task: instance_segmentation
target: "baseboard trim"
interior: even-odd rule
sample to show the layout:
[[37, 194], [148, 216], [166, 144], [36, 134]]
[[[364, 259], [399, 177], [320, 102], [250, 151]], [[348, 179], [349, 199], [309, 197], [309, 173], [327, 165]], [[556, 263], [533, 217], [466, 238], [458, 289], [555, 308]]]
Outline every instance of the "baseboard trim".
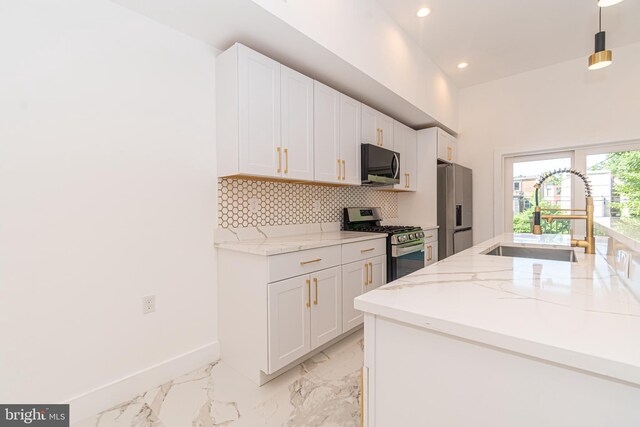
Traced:
[[136, 396], [136, 395], [207, 364], [220, 359], [220, 343], [216, 341], [206, 345], [164, 361], [69, 399], [64, 402], [70, 404], [70, 413], [71, 423], [78, 422]]

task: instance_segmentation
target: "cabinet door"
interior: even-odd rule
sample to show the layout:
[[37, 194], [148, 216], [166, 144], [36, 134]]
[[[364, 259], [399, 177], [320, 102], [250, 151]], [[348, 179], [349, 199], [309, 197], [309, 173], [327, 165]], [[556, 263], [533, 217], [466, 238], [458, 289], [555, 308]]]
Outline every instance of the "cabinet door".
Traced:
[[446, 161], [451, 163], [455, 163], [457, 159], [456, 141], [455, 138], [446, 132], [438, 128], [437, 135], [438, 143], [438, 158]]
[[425, 266], [428, 266], [437, 262], [438, 260], [438, 242], [436, 241], [436, 242], [425, 243]]
[[407, 173], [406, 177], [408, 178], [407, 189], [409, 191], [417, 191], [417, 132], [410, 128], [406, 128], [404, 135], [404, 156], [401, 155], [401, 162], [403, 158], [404, 160], [405, 173], [401, 172], [402, 174]]
[[341, 281], [341, 267], [335, 267], [311, 274], [312, 295], [311, 318], [311, 349], [315, 348], [329, 341], [342, 333], [342, 317], [341, 298], [342, 294]]
[[369, 268], [369, 276], [370, 274], [369, 282], [368, 291], [375, 289], [385, 284], [387, 275], [386, 256], [382, 254], [382, 256], [375, 257], [368, 260]]
[[239, 118], [239, 167], [240, 173], [264, 176], [281, 176], [280, 158], [281, 134], [280, 107], [281, 90], [280, 64], [240, 44], [238, 54], [238, 88], [239, 104], [238, 108]]
[[394, 120], [391, 118], [383, 114], [378, 112], [377, 115], [377, 127], [380, 128], [380, 144], [381, 146], [390, 150], [394, 150], [394, 125], [393, 127]]
[[362, 143], [367, 144], [379, 145], [380, 143], [379, 127], [377, 125], [377, 111], [366, 105], [362, 104], [361, 113], [361, 131]]
[[310, 276], [306, 275], [273, 283], [268, 285], [268, 337], [269, 373], [272, 373], [292, 362], [307, 353], [311, 350], [310, 329], [310, 319], [311, 315], [310, 294]]
[[281, 65], [281, 115], [282, 137], [282, 177], [296, 179], [313, 180], [313, 91], [313, 79]]
[[337, 91], [314, 80], [314, 176], [316, 181], [335, 183], [342, 182], [342, 168], [340, 156], [339, 141], [339, 117], [340, 95]]
[[364, 293], [368, 283], [368, 263], [367, 266], [367, 272], [366, 276], [364, 266], [367, 261], [359, 261], [348, 264], [342, 266], [342, 302], [343, 324], [343, 333], [363, 323], [363, 312], [355, 309], [353, 300]]
[[340, 93], [339, 139], [340, 151], [340, 156], [342, 168], [342, 182], [347, 184], [356, 185], [361, 185], [361, 179], [361, 103]]
[[394, 185], [394, 189], [403, 191], [407, 191], [409, 187], [409, 182], [410, 178], [408, 174], [406, 164], [408, 155], [405, 155], [407, 138], [406, 137], [406, 126], [394, 120], [394, 150], [400, 154], [400, 183]]

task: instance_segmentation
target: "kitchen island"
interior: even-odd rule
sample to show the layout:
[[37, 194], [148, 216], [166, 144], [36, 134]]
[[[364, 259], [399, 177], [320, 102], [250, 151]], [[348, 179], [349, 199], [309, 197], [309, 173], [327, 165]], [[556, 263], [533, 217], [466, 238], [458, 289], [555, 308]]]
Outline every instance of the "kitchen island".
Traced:
[[[499, 245], [544, 248], [550, 251], [569, 248], [568, 236], [503, 234], [355, 299], [355, 307], [365, 313], [364, 416], [366, 426], [503, 426], [565, 426], [640, 425], [640, 303], [618, 277], [602, 254], [585, 255], [581, 249], [575, 249], [576, 262], [485, 255]], [[600, 238], [598, 251], [606, 253], [606, 238]]]

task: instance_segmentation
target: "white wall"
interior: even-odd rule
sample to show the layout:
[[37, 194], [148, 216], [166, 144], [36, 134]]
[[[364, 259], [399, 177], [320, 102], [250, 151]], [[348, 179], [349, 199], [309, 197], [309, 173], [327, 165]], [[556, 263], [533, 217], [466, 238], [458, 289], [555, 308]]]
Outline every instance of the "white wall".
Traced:
[[494, 190], [494, 152], [515, 152], [574, 147], [583, 145], [640, 139], [640, 43], [613, 50], [614, 62], [610, 67], [596, 71], [588, 71], [586, 57], [460, 90], [460, 162], [474, 170], [474, 241], [481, 242], [503, 231], [493, 229], [494, 215], [499, 214], [494, 208], [494, 198], [503, 197]]
[[333, 0], [299, 1], [265, 0], [252, 0], [298, 30], [352, 64], [454, 131], [458, 131], [458, 94], [457, 89], [448, 78], [430, 58], [424, 53], [417, 43], [406, 34], [376, 0], [357, 0], [353, 1]]
[[[61, 402], [177, 356], [214, 344], [217, 338], [216, 298], [213, 232], [216, 222], [216, 192], [214, 106], [214, 49], [105, 0], [1, 1], [0, 6], [0, 297], [0, 402]], [[157, 313], [141, 315], [141, 296], [157, 295]]]

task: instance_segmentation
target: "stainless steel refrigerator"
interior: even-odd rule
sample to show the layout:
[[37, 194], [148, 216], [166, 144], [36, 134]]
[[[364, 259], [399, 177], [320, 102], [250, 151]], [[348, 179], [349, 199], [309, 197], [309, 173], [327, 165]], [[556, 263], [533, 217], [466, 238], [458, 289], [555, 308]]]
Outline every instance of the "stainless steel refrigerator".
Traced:
[[437, 219], [439, 227], [438, 259], [443, 259], [468, 248], [473, 245], [472, 213], [472, 170], [456, 164], [438, 164], [438, 194]]

